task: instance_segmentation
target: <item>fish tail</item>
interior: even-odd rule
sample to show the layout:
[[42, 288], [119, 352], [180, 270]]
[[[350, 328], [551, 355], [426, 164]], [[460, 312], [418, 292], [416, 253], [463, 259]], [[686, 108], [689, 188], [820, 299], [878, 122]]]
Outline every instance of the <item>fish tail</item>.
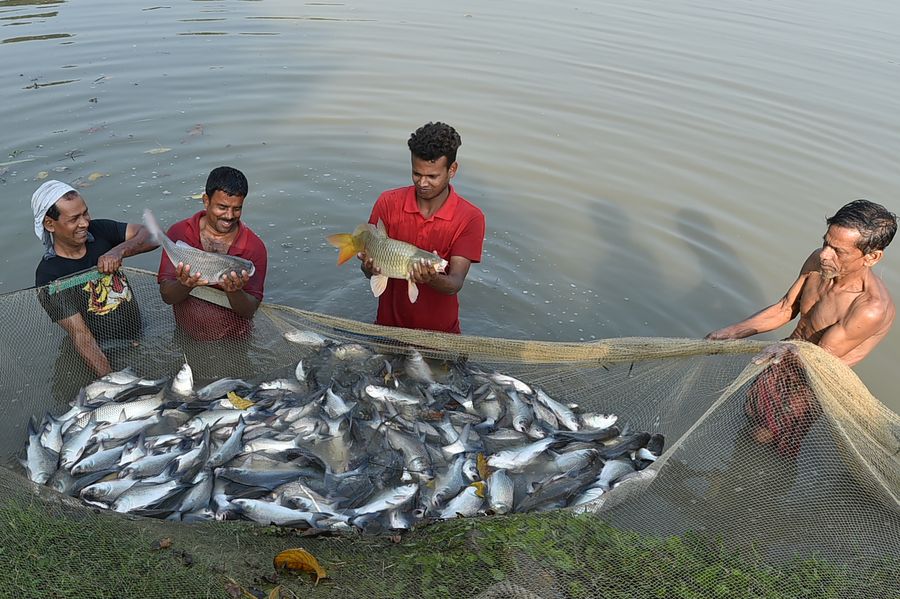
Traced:
[[149, 209], [145, 209], [143, 213], [143, 220], [146, 227], [151, 236], [156, 243], [161, 243], [162, 232], [159, 224], [152, 213]]
[[340, 265], [356, 255], [359, 250], [356, 245], [353, 235], [346, 233], [340, 233], [327, 236], [327, 241], [332, 245], [340, 250], [337, 264]]

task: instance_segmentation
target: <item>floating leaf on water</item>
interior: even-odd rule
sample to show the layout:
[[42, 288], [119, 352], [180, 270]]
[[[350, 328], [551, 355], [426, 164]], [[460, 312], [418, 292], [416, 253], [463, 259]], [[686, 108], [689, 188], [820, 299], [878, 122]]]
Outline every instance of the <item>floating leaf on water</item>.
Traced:
[[191, 136], [202, 135], [205, 127], [201, 124], [196, 124], [186, 132]]
[[227, 397], [233, 406], [238, 409], [244, 410], [254, 405], [254, 402], [247, 399], [241, 397], [233, 391], [229, 391], [227, 394]]
[[93, 172], [88, 176], [88, 180], [91, 181], [96, 181], [96, 180], [101, 178], [107, 176], [107, 174], [98, 172]]
[[45, 179], [49, 176], [49, 172], [47, 171], [41, 171], [36, 175], [35, 179], [37, 180], [41, 180]]
[[146, 151], [143, 153], [152, 154], [159, 154], [171, 151], [171, 148], [165, 147], [158, 147]]
[[276, 569], [284, 568], [292, 570], [297, 570], [310, 573], [314, 575], [316, 584], [322, 579], [327, 577], [326, 571], [321, 567], [315, 557], [310, 553], [303, 549], [297, 548], [283, 551], [274, 558], [274, 565]]
[[203, 195], [202, 193], [197, 193], [199, 194], [194, 194], [188, 197], [191, 199], [197, 200], [202, 199]]

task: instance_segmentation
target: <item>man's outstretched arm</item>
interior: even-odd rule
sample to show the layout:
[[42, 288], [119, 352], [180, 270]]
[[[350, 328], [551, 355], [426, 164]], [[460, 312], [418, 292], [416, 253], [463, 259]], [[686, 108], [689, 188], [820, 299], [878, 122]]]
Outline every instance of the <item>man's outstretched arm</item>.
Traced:
[[779, 328], [794, 319], [799, 312], [799, 302], [808, 274], [818, 266], [818, 249], [807, 258], [798, 277], [785, 294], [779, 301], [736, 323], [711, 332], [704, 337], [708, 340], [719, 340], [742, 339], [756, 334], [768, 332]]
[[158, 247], [157, 243], [153, 241], [148, 230], [141, 224], [128, 223], [126, 229], [125, 240], [106, 253], [99, 257], [97, 266], [99, 271], [105, 273], [112, 273], [120, 268], [124, 258], [150, 251]]

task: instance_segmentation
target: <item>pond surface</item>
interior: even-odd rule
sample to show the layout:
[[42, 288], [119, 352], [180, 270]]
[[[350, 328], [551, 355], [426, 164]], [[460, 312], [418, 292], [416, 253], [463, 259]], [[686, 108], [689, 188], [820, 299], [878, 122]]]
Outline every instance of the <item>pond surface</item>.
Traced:
[[[865, 197], [898, 211], [900, 136], [900, 6], [890, 0], [743, 2], [737, 0], [497, 2], [426, 3], [403, 0], [298, 3], [288, 0], [171, 2], [0, 0], [0, 102], [4, 108], [0, 179], [7, 217], [0, 224], [0, 293], [31, 286], [41, 248], [31, 229], [30, 195], [45, 177], [77, 184], [95, 216], [138, 222], [145, 206], [166, 226], [195, 212], [208, 170], [224, 163], [244, 170], [251, 184], [243, 219], [265, 240], [271, 253], [266, 300], [371, 322], [376, 304], [355, 265], [335, 266], [337, 253], [323, 238], [364, 222], [378, 193], [411, 180], [406, 138], [419, 124], [438, 119], [454, 125], [463, 137], [455, 188], [487, 214], [484, 262], [473, 267], [461, 296], [463, 332], [500, 337], [573, 340], [626, 336], [698, 337], [779, 299], [825, 231], [824, 219], [852, 198]], [[898, 412], [900, 332], [896, 329], [856, 371], [877, 397]], [[900, 249], [892, 247], [875, 270], [900, 298]], [[158, 253], [129, 260], [131, 266], [156, 269]]]

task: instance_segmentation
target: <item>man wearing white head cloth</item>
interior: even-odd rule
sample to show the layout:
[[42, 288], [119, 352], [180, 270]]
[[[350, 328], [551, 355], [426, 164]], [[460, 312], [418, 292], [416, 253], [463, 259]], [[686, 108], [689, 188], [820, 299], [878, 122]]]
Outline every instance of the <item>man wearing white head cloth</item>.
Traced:
[[[77, 351], [98, 377], [111, 372], [109, 361], [100, 344], [107, 340], [138, 337], [141, 329], [140, 313], [124, 275], [118, 271], [125, 257], [149, 251], [157, 247], [143, 226], [104, 219], [91, 220], [85, 201], [75, 189], [63, 182], [52, 180], [41, 185], [32, 196], [35, 235], [42, 241], [44, 254], [36, 269], [35, 284], [39, 289], [39, 299], [51, 319], [66, 330]], [[69, 286], [59, 285], [60, 290], [53, 292], [45, 286], [51, 282], [95, 267], [100, 274]]]

